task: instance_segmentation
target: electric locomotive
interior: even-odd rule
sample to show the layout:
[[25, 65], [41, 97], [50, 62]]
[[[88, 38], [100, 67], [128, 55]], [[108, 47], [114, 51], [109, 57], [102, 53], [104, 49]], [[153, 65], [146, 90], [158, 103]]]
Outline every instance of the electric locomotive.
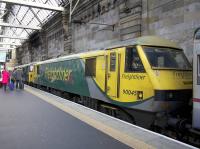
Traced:
[[114, 111], [115, 115], [120, 115], [119, 111], [127, 113], [134, 121], [138, 125], [147, 128], [151, 127], [153, 125], [165, 125], [167, 120], [166, 116], [175, 117], [180, 116], [185, 107], [188, 103], [192, 95], [192, 71], [191, 66], [181, 48], [173, 42], [159, 37], [151, 36], [147, 36], [124, 42], [119, 43], [105, 49], [70, 55], [49, 60], [33, 63], [22, 67], [26, 77], [25, 82], [34, 86], [46, 88], [49, 91], [57, 90], [64, 94], [71, 94], [79, 96], [78, 102], [96, 109], [106, 109]]

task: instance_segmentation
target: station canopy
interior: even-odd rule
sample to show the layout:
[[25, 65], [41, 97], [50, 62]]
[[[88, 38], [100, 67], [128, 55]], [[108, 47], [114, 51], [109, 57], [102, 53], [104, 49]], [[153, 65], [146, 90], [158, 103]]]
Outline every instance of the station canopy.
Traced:
[[10, 49], [14, 48], [19, 45], [26, 39], [36, 30], [40, 30], [42, 27], [49, 19], [51, 17], [57, 13], [64, 11], [64, 7], [65, 7], [73, 1], [71, 0], [0, 0], [0, 50], [3, 49]]

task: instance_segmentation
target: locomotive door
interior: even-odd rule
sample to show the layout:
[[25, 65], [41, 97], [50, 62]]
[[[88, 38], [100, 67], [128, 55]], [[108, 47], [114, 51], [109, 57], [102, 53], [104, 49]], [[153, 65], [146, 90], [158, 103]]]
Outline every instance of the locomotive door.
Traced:
[[119, 80], [119, 56], [117, 52], [117, 48], [116, 50], [109, 51], [107, 61], [107, 81], [106, 85], [107, 84], [106, 88], [107, 94], [108, 95], [112, 97], [118, 98], [119, 94], [118, 87], [119, 83], [118, 78]]

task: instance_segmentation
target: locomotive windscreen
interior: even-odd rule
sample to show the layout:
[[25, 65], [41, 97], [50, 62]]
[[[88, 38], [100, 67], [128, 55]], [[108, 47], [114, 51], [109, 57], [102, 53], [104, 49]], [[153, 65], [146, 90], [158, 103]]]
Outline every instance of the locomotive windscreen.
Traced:
[[152, 47], [143, 47], [144, 50], [148, 59], [150, 64], [151, 64], [152, 68], [156, 68], [171, 69], [191, 70], [191, 66], [183, 52], [183, 51], [175, 49], [170, 48]]

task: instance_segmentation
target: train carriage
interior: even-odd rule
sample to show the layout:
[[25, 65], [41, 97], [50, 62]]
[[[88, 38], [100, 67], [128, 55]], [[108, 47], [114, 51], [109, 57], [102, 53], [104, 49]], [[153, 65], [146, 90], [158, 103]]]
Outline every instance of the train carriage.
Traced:
[[[192, 72], [191, 67], [181, 48], [174, 43], [168, 40], [155, 37], [148, 36], [121, 43], [112, 47], [101, 50], [70, 55], [50, 60], [43, 61], [24, 66], [26, 70], [26, 75], [29, 76], [26, 80], [29, 84], [45, 87], [49, 89], [55, 89], [64, 92], [76, 94], [82, 97], [79, 101], [89, 99], [89, 101], [96, 100], [104, 106], [106, 102], [114, 108], [119, 107], [130, 113], [136, 123], [144, 127], [149, 127], [159, 119], [165, 114], [170, 114], [187, 104], [192, 94]], [[157, 116], [160, 114], [159, 118]]]
[[200, 28], [198, 28], [195, 33], [194, 42], [193, 60], [193, 127], [196, 129], [200, 130]]

